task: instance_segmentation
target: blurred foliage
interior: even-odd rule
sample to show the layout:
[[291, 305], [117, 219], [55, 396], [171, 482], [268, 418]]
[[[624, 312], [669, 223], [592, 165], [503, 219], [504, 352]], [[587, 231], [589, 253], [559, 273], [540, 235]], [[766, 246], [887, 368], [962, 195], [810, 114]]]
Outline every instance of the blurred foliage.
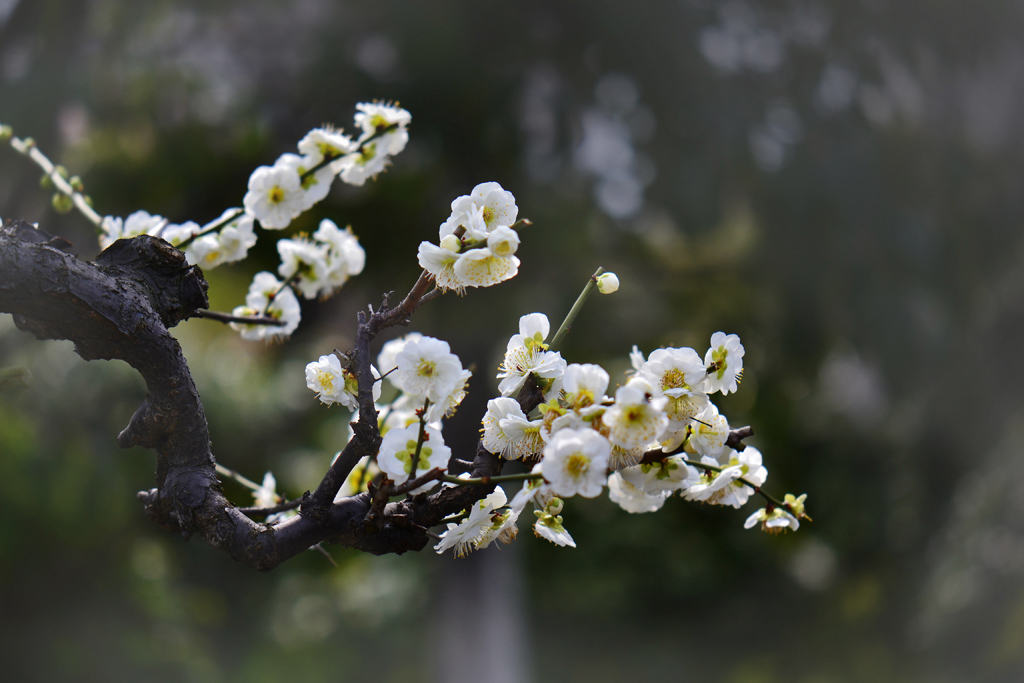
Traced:
[[[706, 680], [730, 682], [1015, 681], [1024, 673], [1023, 439], [1024, 248], [1019, 224], [1024, 211], [1022, 8], [1018, 2], [740, 1], [503, 3], [295, 0], [149, 2], [0, 0], [0, 118], [83, 178], [100, 212], [122, 216], [140, 208], [180, 221], [206, 222], [241, 200], [251, 170], [290, 150], [307, 129], [326, 122], [347, 126], [356, 101], [397, 100], [413, 114], [410, 147], [384, 176], [362, 188], [337, 187], [296, 228], [310, 231], [323, 216], [354, 227], [368, 253], [368, 270], [331, 301], [304, 306], [303, 327], [287, 346], [247, 346], [211, 321], [189, 321], [177, 330], [205, 401], [218, 459], [256, 479], [270, 467], [291, 496], [310, 488], [346, 437], [346, 414], [317, 406], [302, 381], [303, 364], [351, 341], [355, 311], [414, 282], [416, 245], [447, 217], [449, 201], [490, 179], [511, 190], [534, 227], [523, 233], [520, 277], [501, 287], [434, 301], [415, 316], [414, 329], [447, 339], [466, 364], [476, 363], [470, 398], [447, 428], [445, 437], [468, 445], [495, 384], [492, 371], [520, 315], [538, 309], [559, 320], [597, 264], [620, 274], [623, 289], [588, 306], [562, 351], [570, 361], [602, 363], [620, 378], [631, 346], [704, 345], [716, 329], [741, 334], [748, 368], [740, 392], [719, 402], [734, 425], [753, 424], [775, 491], [807, 492], [814, 522], [792, 536], [770, 537], [741, 529], [745, 512], [670, 503], [657, 515], [628, 516], [606, 500], [571, 502], [564, 516], [580, 547], [570, 552], [524, 537], [505, 559], [523, 567], [529, 669], [537, 681]], [[66, 344], [34, 341], [0, 317], [0, 368], [0, 400], [0, 611], [0, 655], [18, 680], [237, 681], [427, 678], [444, 670], [431, 623], [455, 560], [432, 556], [375, 558], [335, 551], [337, 570], [313, 552], [268, 575], [256, 575], [197, 542], [186, 544], [145, 523], [132, 492], [152, 485], [152, 454], [117, 450], [115, 440], [144, 394], [141, 381], [123, 364], [81, 362]], [[0, 154], [0, 216], [26, 218], [72, 240], [84, 257], [96, 253], [95, 237], [80, 216], [55, 214], [32, 166], [11, 152]], [[210, 273], [213, 306], [224, 311], [239, 303], [254, 271], [277, 266], [272, 239], [263, 239], [249, 262]]]

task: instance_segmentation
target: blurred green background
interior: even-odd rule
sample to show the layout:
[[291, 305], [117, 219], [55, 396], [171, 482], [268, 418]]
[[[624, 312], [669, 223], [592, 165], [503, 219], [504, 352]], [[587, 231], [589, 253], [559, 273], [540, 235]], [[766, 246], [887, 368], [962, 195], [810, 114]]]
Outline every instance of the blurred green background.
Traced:
[[[752, 424], [775, 492], [807, 493], [814, 523], [777, 538], [741, 528], [749, 511], [701, 507], [674, 498], [657, 515], [627, 515], [606, 499], [570, 502], [564, 517], [580, 548], [558, 549], [524, 532], [513, 546], [460, 561], [432, 554], [377, 558], [333, 549], [338, 568], [311, 552], [266, 575], [244, 568], [198, 541], [186, 543], [146, 523], [133, 494], [152, 485], [153, 453], [117, 449], [115, 439], [144, 395], [141, 379], [122, 363], [82, 362], [66, 343], [37, 342], [0, 315], [0, 367], [28, 371], [0, 383], [0, 653], [8, 680], [139, 681], [718, 681], [736, 683], [872, 681], [1024, 681], [1024, 397], [1024, 238], [1024, 9], [1019, 2], [772, 1], [582, 2], [437, 2], [0, 0], [0, 119], [82, 177], [101, 214], [125, 215], [137, 209], [202, 224], [241, 202], [251, 170], [290, 150], [309, 128], [330, 122], [350, 129], [356, 101], [396, 100], [413, 113], [410, 145], [388, 172], [361, 189], [337, 185], [295, 228], [312, 230], [324, 216], [354, 227], [368, 253], [367, 270], [330, 301], [305, 305], [303, 326], [285, 346], [248, 345], [215, 322], [192, 320], [176, 329], [204, 399], [218, 460], [258, 480], [270, 468], [289, 496], [311, 488], [345, 438], [347, 414], [320, 406], [304, 385], [304, 363], [351, 342], [355, 311], [415, 281], [415, 249], [448, 215], [450, 201], [483, 181], [500, 181], [535, 225], [523, 233], [520, 275], [499, 287], [433, 301], [415, 316], [413, 330], [444, 338], [475, 372], [469, 396], [445, 436], [466, 448], [495, 389], [494, 368], [521, 314], [539, 310], [559, 321], [598, 264], [620, 274], [621, 292], [591, 301], [562, 351], [570, 362], [600, 362], [620, 379], [631, 346], [693, 345], [701, 354], [716, 329], [740, 334], [747, 349], [745, 381], [719, 404], [733, 425]], [[9, 149], [0, 152], [0, 216], [27, 219], [72, 240], [84, 258], [97, 253], [95, 236], [81, 216], [54, 214], [33, 166]], [[224, 311], [240, 303], [254, 271], [276, 267], [273, 239], [264, 237], [248, 261], [210, 273], [213, 307]]]

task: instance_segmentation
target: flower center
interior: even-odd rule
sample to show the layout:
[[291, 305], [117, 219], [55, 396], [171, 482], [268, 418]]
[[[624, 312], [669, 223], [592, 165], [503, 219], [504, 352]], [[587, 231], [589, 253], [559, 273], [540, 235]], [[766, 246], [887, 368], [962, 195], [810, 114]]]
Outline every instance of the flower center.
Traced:
[[587, 456], [578, 452], [571, 455], [567, 458], [566, 468], [570, 475], [577, 477], [584, 473], [588, 470], [590, 460]]

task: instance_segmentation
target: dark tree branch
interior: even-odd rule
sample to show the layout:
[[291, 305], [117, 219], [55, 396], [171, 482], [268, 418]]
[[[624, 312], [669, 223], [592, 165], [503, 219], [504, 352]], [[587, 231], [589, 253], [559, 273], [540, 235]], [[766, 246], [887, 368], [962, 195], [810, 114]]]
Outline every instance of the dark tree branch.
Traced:
[[[745, 426], [730, 430], [725, 443], [729, 447], [737, 451], [743, 451], [746, 447], [743, 440], [753, 435], [753, 429], [749, 426]], [[638, 464], [647, 464], [663, 460], [673, 455], [684, 452], [684, 445], [681, 445], [673, 451], [666, 453], [659, 449], [650, 450], [646, 452]]]
[[[373, 525], [366, 522], [371, 500], [366, 493], [334, 502], [337, 492], [358, 458], [376, 452], [380, 440], [372, 398], [369, 345], [378, 332], [388, 326], [406, 323], [433, 282], [425, 274], [399, 306], [361, 316], [354, 362], [360, 388], [360, 417], [355, 425], [355, 435], [298, 515], [272, 526], [256, 524], [224, 497], [216, 472], [204, 409], [180, 348], [167, 329], [207, 307], [206, 283], [199, 268], [188, 266], [182, 254], [161, 239], [149, 236], [117, 241], [90, 264], [58, 249], [65, 245], [22, 221], [8, 221], [0, 230], [0, 312], [12, 313], [18, 327], [43, 339], [69, 339], [84, 359], [122, 359], [138, 371], [147, 383], [147, 396], [118, 438], [119, 445], [151, 448], [157, 450], [156, 487], [139, 495], [148, 518], [164, 528], [187, 537], [197, 534], [238, 561], [265, 571], [325, 540], [377, 554], [422, 550], [428, 539], [426, 529], [485, 495], [492, 486], [449, 487], [433, 494], [384, 505], [383, 512]], [[471, 468], [474, 476], [492, 476], [500, 472], [501, 460], [480, 448]]]

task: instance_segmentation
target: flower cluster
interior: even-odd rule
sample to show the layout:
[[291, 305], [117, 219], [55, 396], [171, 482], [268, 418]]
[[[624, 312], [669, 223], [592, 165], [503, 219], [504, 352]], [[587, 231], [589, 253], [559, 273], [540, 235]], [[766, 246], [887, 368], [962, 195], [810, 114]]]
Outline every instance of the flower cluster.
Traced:
[[277, 274], [296, 287], [305, 298], [327, 297], [342, 286], [350, 277], [361, 273], [365, 264], [365, 253], [349, 227], [342, 231], [332, 220], [324, 219], [311, 238], [300, 236], [293, 239], [280, 239], [276, 246], [282, 260]]
[[518, 211], [514, 196], [494, 181], [477, 185], [469, 195], [459, 197], [451, 203], [452, 213], [439, 229], [439, 245], [424, 241], [419, 246], [418, 257], [419, 265], [432, 275], [440, 289], [464, 293], [466, 288], [491, 286], [512, 278], [517, 274], [520, 261], [515, 255], [519, 244], [518, 234], [512, 227], [516, 222]]
[[[227, 209], [218, 219], [201, 226], [193, 222], [174, 224], [160, 216], [137, 210], [125, 219], [106, 215], [99, 224], [100, 247], [105, 249], [119, 239], [147, 234], [159, 237], [184, 251], [188, 262], [209, 269], [244, 259], [257, 240], [255, 225], [267, 230], [281, 230], [327, 195], [336, 177], [349, 184], [360, 186], [386, 168], [392, 157], [402, 151], [408, 142], [409, 111], [384, 103], [359, 103], [354, 123], [360, 132], [356, 139], [330, 127], [312, 129], [298, 144], [298, 153], [283, 153], [272, 166], [261, 166], [251, 174], [242, 208]], [[310, 299], [329, 296], [365, 267], [365, 254], [349, 227], [343, 231], [331, 220], [323, 220], [312, 238], [302, 235], [279, 241], [277, 247], [282, 260], [278, 272], [286, 285]], [[267, 307], [267, 302], [252, 303], [264, 293], [267, 280], [261, 272], [261, 284], [254, 281], [245, 304], [232, 312], [239, 317], [270, 316], [286, 323], [273, 329], [259, 330], [260, 324], [236, 324], [244, 339], [278, 339], [288, 336], [298, 324], [300, 311], [288, 301]]]
[[[545, 343], [550, 329], [547, 318], [538, 312], [520, 318], [520, 332], [510, 339], [498, 375], [502, 397], [490, 400], [482, 424], [483, 447], [505, 459], [519, 459], [533, 464], [532, 476], [506, 511], [515, 520], [528, 501], [535, 505], [534, 533], [559, 545], [575, 546], [561, 518], [565, 498], [599, 496], [607, 485], [610, 499], [629, 513], [656, 512], [674, 493], [691, 500], [740, 508], [768, 477], [757, 448], [729, 445], [730, 424], [710, 400], [711, 394], [735, 392], [742, 373], [743, 346], [737, 336], [716, 332], [703, 359], [691, 348], [662, 348], [645, 358], [635, 346], [631, 357], [634, 373], [608, 397], [610, 375], [601, 367], [590, 364], [568, 364]], [[798, 519], [806, 517], [802, 498], [787, 496], [784, 504], [754, 513], [746, 522], [748, 528], [759, 522], [769, 531], [798, 527]], [[461, 524], [450, 524], [436, 550], [455, 547], [458, 555], [477, 547], [483, 522], [471, 513]], [[514, 397], [530, 377], [548, 400], [528, 416]], [[500, 505], [486, 509], [495, 519], [503, 513]]]

